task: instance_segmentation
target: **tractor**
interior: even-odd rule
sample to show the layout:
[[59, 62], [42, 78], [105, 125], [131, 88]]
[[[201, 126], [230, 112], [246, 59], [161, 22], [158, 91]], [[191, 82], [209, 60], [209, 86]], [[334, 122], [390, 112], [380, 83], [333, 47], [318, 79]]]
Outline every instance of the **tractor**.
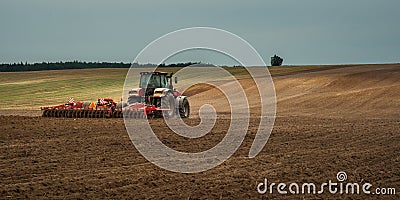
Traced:
[[[143, 115], [147, 116], [156, 117], [162, 117], [170, 118], [178, 115], [182, 118], [188, 118], [190, 113], [190, 107], [189, 102], [186, 96], [182, 96], [182, 93], [177, 90], [173, 87], [173, 80], [172, 82], [173, 72], [169, 76], [167, 72], [166, 72], [152, 71], [154, 72], [140, 72], [141, 77], [140, 78], [139, 87], [131, 89], [128, 93], [128, 98], [126, 104], [124, 108], [124, 113], [130, 113], [128, 116], [143, 112]], [[177, 77], [175, 77], [174, 82], [176, 83], [178, 82]]]

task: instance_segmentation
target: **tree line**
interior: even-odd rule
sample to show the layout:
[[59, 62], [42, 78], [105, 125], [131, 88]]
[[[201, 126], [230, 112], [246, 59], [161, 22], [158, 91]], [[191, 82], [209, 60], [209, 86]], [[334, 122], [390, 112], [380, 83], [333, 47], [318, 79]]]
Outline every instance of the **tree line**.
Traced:
[[[71, 62], [52, 62], [32, 63], [34, 64], [28, 63], [20, 63], [0, 64], [0, 72], [12, 72], [31, 71], [54, 70], [77, 69], [103, 68], [128, 68], [132, 67], [143, 68], [149, 68], [149, 67], [153, 68], [158, 66], [150, 63], [146, 64], [132, 63], [134, 64], [119, 62], [89, 62], [73, 61]], [[190, 65], [201, 64], [198, 62], [185, 62], [187, 63], [161, 64], [157, 67], [185, 67]]]

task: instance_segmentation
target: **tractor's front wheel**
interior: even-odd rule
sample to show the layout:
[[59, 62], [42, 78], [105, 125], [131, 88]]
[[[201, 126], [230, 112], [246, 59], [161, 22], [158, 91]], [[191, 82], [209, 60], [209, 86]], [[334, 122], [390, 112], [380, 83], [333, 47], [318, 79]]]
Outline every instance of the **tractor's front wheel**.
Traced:
[[184, 98], [181, 104], [179, 109], [179, 113], [181, 118], [188, 118], [190, 113], [190, 108], [189, 101], [185, 98]]
[[170, 118], [174, 116], [175, 114], [174, 109], [175, 111], [175, 103], [173, 95], [170, 93], [164, 97], [161, 98], [161, 109], [163, 109], [162, 113], [165, 118]]

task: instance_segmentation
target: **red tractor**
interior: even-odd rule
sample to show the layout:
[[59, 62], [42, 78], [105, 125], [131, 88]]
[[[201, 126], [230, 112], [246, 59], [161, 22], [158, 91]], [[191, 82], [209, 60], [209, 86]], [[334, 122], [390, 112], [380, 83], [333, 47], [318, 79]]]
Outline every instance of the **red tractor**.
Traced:
[[[172, 82], [172, 72], [169, 76], [167, 72], [166, 72], [153, 71], [155, 72], [141, 72], [140, 82], [138, 88], [134, 88], [129, 91], [129, 96], [127, 100], [126, 105], [123, 112], [129, 116], [134, 115], [138, 115], [138, 113], [142, 113], [146, 116], [157, 117], [163, 116], [169, 118], [178, 115], [182, 118], [188, 118], [190, 113], [190, 109], [189, 102], [186, 96], [182, 96], [182, 93], [175, 89], [174, 88]], [[177, 77], [175, 77], [175, 83], [177, 83]]]

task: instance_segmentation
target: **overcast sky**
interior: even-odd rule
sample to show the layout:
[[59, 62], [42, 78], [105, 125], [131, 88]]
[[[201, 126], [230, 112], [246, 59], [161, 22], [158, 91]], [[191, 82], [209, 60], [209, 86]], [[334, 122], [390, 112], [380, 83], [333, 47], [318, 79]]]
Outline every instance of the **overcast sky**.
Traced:
[[[224, 29], [241, 37], [250, 43], [261, 55], [267, 64], [269, 57], [276, 53], [284, 58], [286, 64], [296, 65], [307, 64], [379, 63], [400, 63], [400, 0], [298, 0], [222, 1], [209, 0], [195, 1], [179, 0], [159, 1], [111, 0], [0, 0], [0, 63], [18, 62], [69, 61], [73, 60], [88, 61], [132, 62], [135, 57], [148, 43], [169, 32], [188, 27], [204, 26]], [[209, 58], [205, 54], [194, 58], [204, 62], [210, 61], [222, 63], [226, 61], [215, 57]]]

